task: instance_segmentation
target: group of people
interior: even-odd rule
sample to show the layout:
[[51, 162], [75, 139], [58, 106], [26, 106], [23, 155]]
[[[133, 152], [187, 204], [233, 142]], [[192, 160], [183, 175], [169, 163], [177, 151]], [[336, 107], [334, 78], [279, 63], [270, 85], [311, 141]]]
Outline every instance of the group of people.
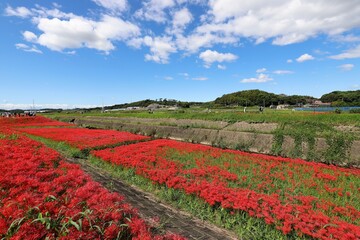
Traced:
[[2, 117], [27, 117], [36, 116], [36, 112], [34, 111], [27, 111], [23, 113], [16, 113], [6, 112], [2, 112], [0, 115]]

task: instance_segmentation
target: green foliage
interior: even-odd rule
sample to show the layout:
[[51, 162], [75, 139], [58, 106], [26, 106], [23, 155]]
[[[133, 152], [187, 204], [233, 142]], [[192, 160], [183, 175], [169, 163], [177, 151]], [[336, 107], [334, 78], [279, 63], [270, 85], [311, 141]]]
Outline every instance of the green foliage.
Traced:
[[273, 140], [273, 144], [271, 149], [271, 153], [275, 155], [281, 155], [282, 151], [282, 147], [284, 139], [283, 127], [276, 130], [273, 135], [274, 136]]
[[280, 104], [288, 104], [292, 105], [301, 104], [305, 104], [310, 102], [315, 98], [308, 96], [303, 96], [295, 95], [289, 96], [283, 95], [279, 95], [259, 90], [248, 90], [244, 91], [241, 91], [233, 93], [223, 95], [223, 96], [216, 99], [214, 103], [225, 106], [230, 105], [253, 106], [258, 106], [262, 105], [269, 106], [275, 104], [275, 105]]
[[334, 104], [332, 105], [341, 106], [359, 106], [360, 104], [360, 90], [355, 90], [357, 91], [336, 91], [326, 94], [323, 95], [320, 99], [321, 101], [326, 102], [331, 102]]
[[[360, 108], [355, 108], [357, 109], [352, 109], [348, 112], [351, 113], [355, 113], [359, 114], [360, 112]], [[359, 105], [360, 105], [360, 104], [359, 103]]]
[[150, 105], [151, 104], [158, 104], [166, 106], [174, 106], [176, 105], [183, 108], [190, 108], [190, 106], [195, 105], [201, 105], [204, 103], [198, 102], [186, 102], [178, 101], [173, 99], [159, 98], [161, 99], [154, 100], [148, 99], [140, 101], [129, 103], [122, 104], [118, 104], [111, 106], [105, 107], [105, 109], [115, 109], [133, 107], [146, 107]]
[[326, 142], [328, 146], [328, 147], [324, 154], [324, 160], [326, 163], [333, 164], [337, 164], [345, 162], [348, 157], [354, 138], [353, 135], [344, 133], [339, 131], [332, 131], [326, 133]]
[[0, 134], [0, 141], [1, 139], [12, 140], [16, 140], [18, 139], [18, 135], [14, 133], [13, 133], [9, 135], [4, 134]]
[[333, 111], [337, 114], [341, 114], [342, 112], [343, 111], [339, 108], [337, 108]]

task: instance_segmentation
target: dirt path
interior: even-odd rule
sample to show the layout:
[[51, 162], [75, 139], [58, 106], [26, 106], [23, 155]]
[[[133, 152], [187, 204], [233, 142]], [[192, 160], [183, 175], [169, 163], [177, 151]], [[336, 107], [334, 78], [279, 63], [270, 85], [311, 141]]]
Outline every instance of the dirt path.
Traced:
[[[149, 221], [151, 219], [155, 217], [160, 217], [164, 225], [161, 227], [166, 231], [178, 234], [189, 239], [193, 239], [214, 240], [219, 239], [223, 240], [230, 239], [237, 239], [235, 235], [227, 231], [194, 218], [187, 214], [172, 208], [162, 203], [152, 195], [142, 191], [135, 187], [127, 185], [118, 179], [115, 179], [103, 170], [94, 167], [81, 160], [67, 159], [71, 162], [80, 164], [83, 170], [91, 176], [96, 181], [100, 183], [109, 190], [117, 192], [125, 197], [125, 201], [130, 204], [139, 211], [139, 215], [144, 219]], [[109, 183], [111, 183], [111, 187], [109, 187]]]

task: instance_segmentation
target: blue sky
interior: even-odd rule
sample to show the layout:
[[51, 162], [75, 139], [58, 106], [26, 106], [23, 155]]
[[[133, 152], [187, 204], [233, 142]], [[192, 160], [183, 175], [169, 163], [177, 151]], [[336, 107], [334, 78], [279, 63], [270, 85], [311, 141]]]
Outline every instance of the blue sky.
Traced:
[[3, 34], [0, 43], [0, 108], [30, 107], [34, 99], [36, 107], [59, 107], [66, 108], [89, 106], [109, 105], [147, 99], [167, 98], [190, 101], [209, 101], [227, 93], [250, 89], [259, 89], [276, 93], [309, 95], [317, 97], [335, 90], [360, 90], [360, 6], [358, 0], [253, 0], [249, 1], [227, 0], [161, 0], [129, 1], [125, 0], [39, 1], [6, 0], [0, 2], [0, 30]]

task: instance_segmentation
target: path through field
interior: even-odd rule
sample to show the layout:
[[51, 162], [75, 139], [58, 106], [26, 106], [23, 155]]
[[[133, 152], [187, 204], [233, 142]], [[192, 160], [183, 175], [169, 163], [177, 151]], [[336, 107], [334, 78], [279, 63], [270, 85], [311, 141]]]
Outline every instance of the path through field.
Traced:
[[234, 235], [224, 230], [194, 218], [184, 213], [174, 209], [162, 203], [149, 193], [146, 193], [132, 186], [127, 185], [118, 179], [115, 179], [107, 173], [102, 170], [87, 164], [85, 160], [71, 159], [67, 159], [71, 162], [80, 164], [83, 170], [91, 176], [96, 181], [100, 183], [109, 190], [117, 192], [126, 197], [126, 201], [139, 211], [139, 215], [144, 219], [151, 219], [155, 217], [160, 217], [165, 224], [161, 227], [164, 230], [175, 233], [190, 239], [204, 239], [208, 240], [223, 239], [237, 239]]

